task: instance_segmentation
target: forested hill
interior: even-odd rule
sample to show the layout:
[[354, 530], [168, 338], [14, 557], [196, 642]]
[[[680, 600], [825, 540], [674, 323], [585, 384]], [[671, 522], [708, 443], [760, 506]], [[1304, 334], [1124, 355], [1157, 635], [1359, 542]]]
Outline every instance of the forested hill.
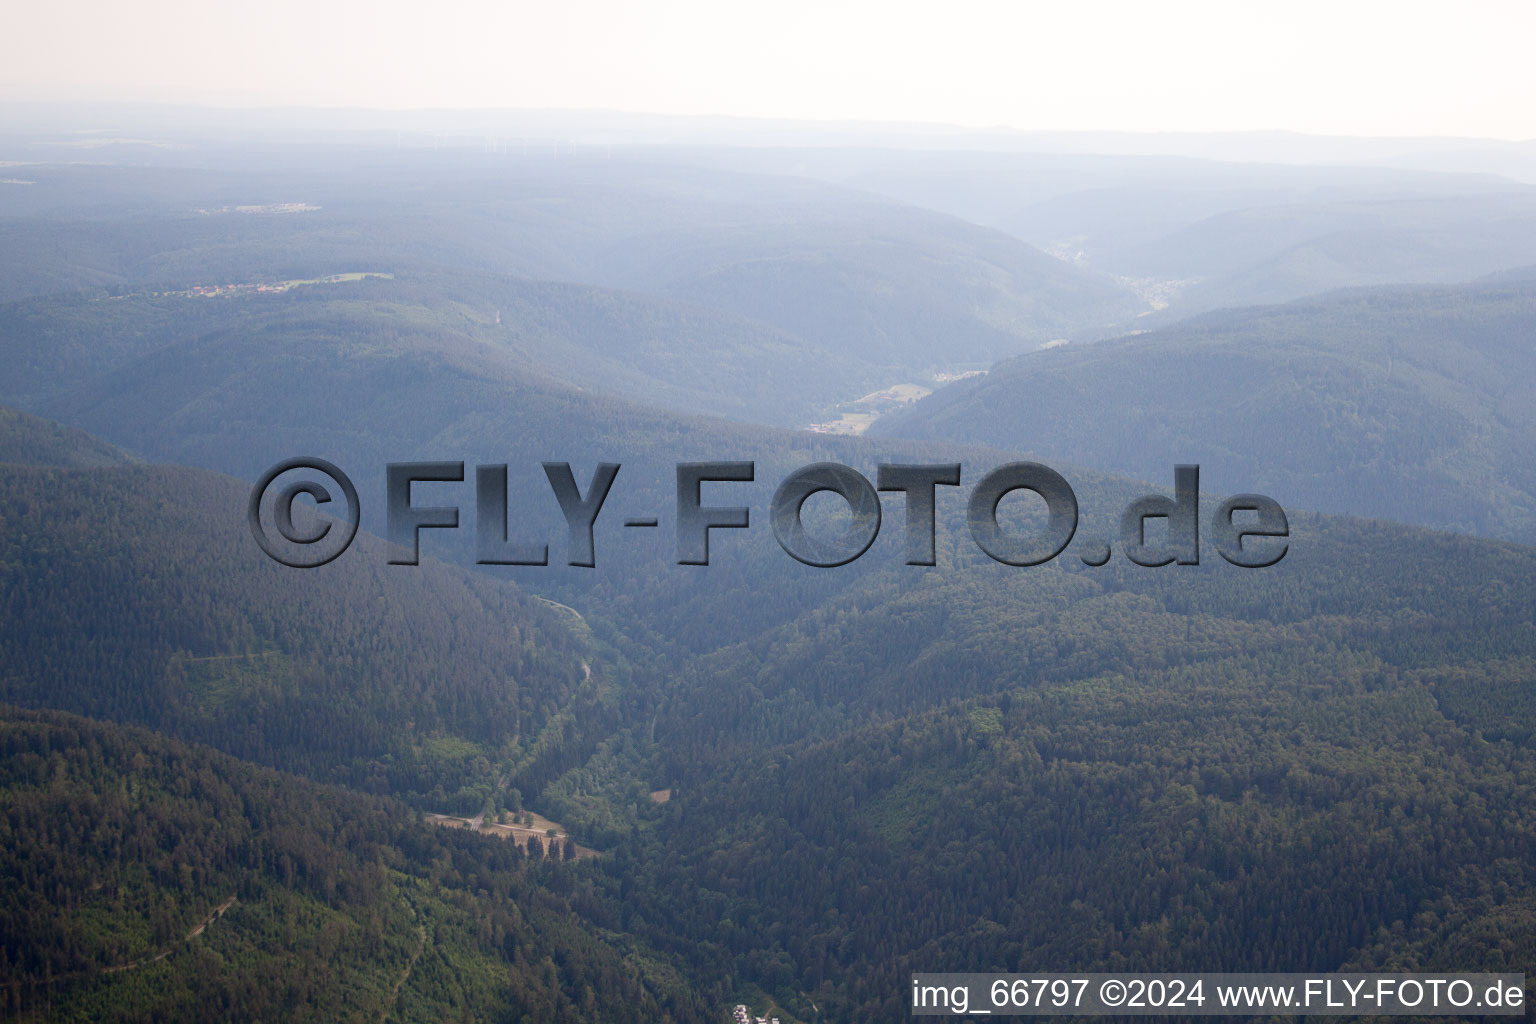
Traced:
[[1279, 306], [1217, 312], [1164, 330], [1093, 346], [1064, 346], [1005, 361], [983, 378], [954, 384], [874, 425], [877, 435], [986, 444], [1139, 476], [1175, 457], [1199, 462], [1208, 476], [1239, 475], [1252, 487], [1289, 505], [1378, 517], [1525, 541], [1536, 540], [1536, 470], [1529, 457], [1536, 435], [1536, 282], [1514, 277], [1469, 286], [1401, 287], [1345, 292]]
[[0, 464], [20, 464], [86, 468], [131, 464], [134, 460], [124, 452], [84, 432], [4, 406], [0, 406]]
[[[889, 361], [820, 348], [766, 323], [709, 306], [634, 291], [435, 269], [271, 285], [214, 283], [205, 294], [185, 289], [74, 293], [0, 306], [0, 345], [14, 368], [0, 393], [9, 401], [40, 409], [89, 383], [197, 342], [222, 346], [241, 341], [326, 344], [340, 337], [382, 346], [404, 345], [474, 358], [509, 381], [535, 381], [618, 394], [653, 405], [799, 426], [830, 406], [874, 389], [902, 372]], [[180, 374], [164, 365], [156, 371], [173, 392]]]
[[516, 844], [425, 824], [399, 803], [313, 783], [135, 728], [108, 725], [65, 714], [0, 706], [0, 848], [7, 885], [0, 907], [0, 1014], [11, 1020], [84, 1022], [191, 1019], [314, 1021], [377, 1020], [704, 1021], [712, 1017], [650, 953], [602, 936], [615, 909], [578, 863], [527, 859]]
[[903, 987], [911, 972], [1139, 970], [1317, 971], [1527, 969], [1536, 957], [1536, 768], [1531, 751], [1530, 657], [1461, 669], [1396, 667], [1364, 652], [1258, 645], [1202, 665], [1149, 665], [993, 693], [962, 704], [709, 766], [709, 778], [681, 776], [669, 844], [678, 857], [646, 856], [636, 918], [657, 920], [655, 935], [693, 936], [697, 953], [773, 988], [783, 1001], [809, 1016], [811, 1002], [830, 1020], [894, 1019], [904, 1011]]
[[13, 703], [48, 706], [150, 726], [220, 747], [240, 756], [365, 789], [413, 796], [434, 810], [478, 810], [486, 791], [459, 792], [477, 761], [508, 756], [520, 737], [533, 738], [557, 713], [594, 698], [581, 666], [586, 640], [572, 630], [568, 615], [503, 584], [440, 565], [389, 567], [381, 541], [360, 535], [351, 556], [310, 572], [284, 568], [259, 551], [244, 522], [248, 486], [208, 472], [156, 465], [85, 470], [11, 465], [0, 470], [0, 698]]

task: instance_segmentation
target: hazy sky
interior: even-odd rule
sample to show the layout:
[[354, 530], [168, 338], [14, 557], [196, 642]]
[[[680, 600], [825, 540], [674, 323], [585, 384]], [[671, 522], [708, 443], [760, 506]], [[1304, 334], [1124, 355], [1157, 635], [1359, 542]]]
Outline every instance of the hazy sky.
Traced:
[[1312, 132], [1380, 135], [1423, 134], [1536, 138], [1536, 2], [1518, 0], [1423, 3], [1412, 0], [1182, 0], [904, 3], [897, 0], [838, 0], [737, 3], [730, 0], [551, 0], [536, 4], [482, 0], [264, 0], [259, 4], [203, 0], [1, 0], [0, 98], [158, 100], [195, 103], [382, 107], [551, 107], [810, 118], [931, 121], [1031, 129], [1207, 130], [1281, 128]]

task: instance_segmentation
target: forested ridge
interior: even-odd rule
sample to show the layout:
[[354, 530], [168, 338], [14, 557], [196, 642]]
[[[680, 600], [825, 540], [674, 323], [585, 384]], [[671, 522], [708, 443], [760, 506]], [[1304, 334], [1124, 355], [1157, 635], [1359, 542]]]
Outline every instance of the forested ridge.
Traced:
[[578, 863], [525, 857], [516, 844], [426, 824], [399, 802], [312, 783], [138, 729], [103, 724], [61, 713], [0, 706], [0, 847], [4, 849], [7, 885], [0, 897], [0, 996], [11, 1019], [77, 1021], [161, 1019], [300, 1020], [458, 1020], [501, 1019], [646, 1021], [705, 1018], [701, 1005], [630, 940], [615, 941], [599, 923], [612, 896]]
[[882, 420], [872, 428], [874, 434], [989, 445], [1122, 473], [1143, 474], [1169, 452], [1199, 452], [1203, 473], [1273, 496], [1284, 505], [1383, 518], [1528, 542], [1536, 539], [1536, 478], [1529, 462], [1536, 408], [1536, 285], [1527, 274], [1454, 286], [1399, 286], [1352, 290], [1282, 305], [1220, 311], [1113, 342], [1040, 351], [999, 363], [983, 378], [958, 383]]
[[1442, 712], [1440, 672], [1402, 672], [1366, 656], [1341, 651], [1287, 667], [1288, 658], [1237, 655], [1208, 665], [1102, 676], [996, 694], [831, 738], [713, 764], [683, 780], [672, 803], [680, 861], [653, 859], [650, 911], [664, 923], [654, 936], [696, 935], [697, 958], [728, 963], [742, 976], [775, 981], [779, 992], [801, 992], [837, 1019], [894, 1018], [903, 1011], [902, 981], [914, 971], [1180, 970], [1281, 971], [1511, 969], [1536, 955], [1536, 909], [1530, 896], [1536, 845], [1532, 755], [1521, 742], [1487, 740], [1476, 725]]
[[77, 470], [6, 466], [0, 476], [0, 579], [4, 580], [0, 683], [4, 699], [148, 725], [261, 762], [371, 791], [415, 795], [433, 810], [478, 809], [488, 792], [474, 765], [503, 757], [518, 735], [534, 736], [559, 711], [590, 703], [580, 662], [584, 644], [556, 610], [511, 588], [436, 564], [408, 569], [387, 566], [381, 543], [364, 537], [359, 556], [312, 573], [295, 573], [265, 558], [242, 522], [247, 490], [235, 481], [204, 472], [161, 467]]
[[126, 453], [84, 432], [7, 407], [0, 406], [0, 464], [46, 465], [85, 468], [128, 464], [133, 461]]

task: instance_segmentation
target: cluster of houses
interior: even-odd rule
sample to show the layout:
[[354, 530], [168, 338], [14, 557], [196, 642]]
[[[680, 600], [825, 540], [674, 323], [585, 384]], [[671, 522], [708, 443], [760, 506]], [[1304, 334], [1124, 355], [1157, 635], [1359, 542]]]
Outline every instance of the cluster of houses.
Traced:
[[190, 296], [219, 296], [235, 293], [245, 292], [260, 293], [278, 293], [290, 290], [291, 284], [281, 283], [279, 284], [252, 284], [206, 285], [194, 286], [182, 294]]
[[755, 1017], [751, 1015], [746, 1005], [737, 1003], [733, 1011], [733, 1024], [781, 1024], [778, 1017], [767, 1018], [759, 1016]]
[[291, 280], [263, 283], [229, 283], [213, 285], [196, 285], [184, 291], [163, 293], [167, 295], [188, 297], [193, 296], [221, 296], [233, 294], [260, 293], [282, 293], [301, 286], [319, 284], [333, 284], [361, 280], [367, 278], [393, 276], [388, 274], [373, 272], [353, 272], [326, 276], [307, 280]]
[[213, 215], [234, 213], [250, 215], [255, 214], [290, 214], [315, 211], [321, 209], [318, 205], [302, 202], [283, 202], [279, 203], [226, 206], [215, 208], [199, 208], [195, 212], [202, 215]]

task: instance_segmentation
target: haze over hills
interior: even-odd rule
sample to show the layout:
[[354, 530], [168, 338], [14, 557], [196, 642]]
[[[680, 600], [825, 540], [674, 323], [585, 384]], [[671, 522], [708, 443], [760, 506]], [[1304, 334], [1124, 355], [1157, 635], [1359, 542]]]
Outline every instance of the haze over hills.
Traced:
[[[794, 334], [832, 365], [853, 358], [886, 384], [941, 369], [979, 365], [1059, 337], [1111, 337], [1142, 312], [1157, 322], [1223, 306], [1278, 301], [1340, 287], [1395, 282], [1451, 283], [1535, 262], [1532, 186], [1498, 174], [1409, 169], [1346, 159], [1293, 165], [1155, 153], [996, 149], [805, 146], [553, 145], [517, 135], [488, 144], [450, 135], [451, 156], [415, 145], [337, 144], [314, 137], [286, 152], [245, 141], [173, 141], [136, 157], [110, 145], [87, 151], [97, 164], [30, 163], [26, 187], [0, 188], [0, 236], [29, 258], [6, 265], [0, 297], [21, 298], [61, 288], [293, 278], [366, 269], [444, 268], [646, 291], [745, 315]], [[284, 218], [251, 213], [287, 203], [320, 207]], [[12, 135], [18, 154], [42, 142]], [[216, 153], [215, 169], [196, 169]]]
[[1255, 488], [1293, 506], [1387, 518], [1531, 542], [1536, 539], [1536, 486], [1527, 455], [1536, 439], [1532, 382], [1536, 377], [1536, 282], [1513, 274], [1502, 281], [1458, 287], [1399, 287], [1344, 292], [1285, 305], [1216, 312], [1163, 330], [1094, 346], [1067, 346], [1006, 361], [981, 378], [958, 383], [875, 424], [882, 435], [989, 445], [1135, 474], [1149, 475], [1175, 452], [1219, 476], [1246, 472]]
[[1190, 283], [1178, 290], [1174, 308], [1185, 314], [1221, 307], [1281, 301], [1343, 287], [1396, 283], [1454, 283], [1536, 263], [1536, 190], [1473, 198], [1431, 197], [1250, 208], [1219, 214], [1163, 237], [1093, 261], [1094, 266], [1133, 276], [1152, 274]]
[[1536, 184], [1536, 142], [1472, 137], [1370, 137], [1278, 131], [1129, 132], [1125, 131], [1037, 131], [969, 128], [950, 124], [829, 119], [811, 121], [754, 117], [672, 115], [596, 109], [425, 109], [403, 110], [302, 107], [245, 107], [234, 120], [226, 109], [160, 103], [0, 102], [0, 131], [15, 158], [44, 163], [79, 152], [153, 154], [164, 164], [166, 149], [175, 150], [179, 164], [201, 168], [227, 166], [244, 161], [233, 152], [242, 144], [285, 147], [383, 144], [413, 148], [584, 147], [696, 149], [752, 149], [770, 161], [776, 154], [861, 149], [886, 155], [905, 153], [1165, 157], [1239, 163], [1267, 163], [1292, 167], [1365, 165], [1454, 173], [1492, 173]]
[[[30, 169], [37, 184], [0, 193], [0, 235], [10, 256], [1, 297], [18, 299], [71, 289], [106, 287], [180, 289], [199, 284], [282, 281], [358, 271], [425, 271], [520, 277], [649, 292], [751, 318], [792, 334], [832, 371], [852, 362], [859, 389], [871, 375], [892, 384], [950, 366], [982, 364], [1060, 336], [1103, 333], [1148, 308], [1130, 289], [1103, 275], [1064, 265], [1016, 239], [946, 216], [818, 182], [577, 155], [566, 159], [486, 157], [460, 164], [384, 150], [363, 188], [352, 177], [358, 157], [345, 152], [308, 174], [288, 170], [259, 178], [230, 174], [202, 178], [189, 190], [184, 173], [150, 174], [134, 168], [56, 167]], [[96, 212], [101, 188], [114, 196], [115, 214], [101, 218]], [[772, 331], [735, 325], [733, 333]], [[849, 384], [849, 400], [865, 393]]]
[[769, 152], [698, 150], [694, 160], [727, 167], [768, 167], [865, 189], [999, 229], [1072, 263], [1125, 278], [1167, 311], [1158, 321], [1223, 306], [1284, 300], [1340, 287], [1393, 282], [1458, 283], [1496, 270], [1536, 263], [1531, 231], [1536, 194], [1531, 185], [1474, 164], [1455, 174], [1346, 161], [1297, 165], [1274, 162], [1234, 162], [1169, 155], [1094, 155], [1091, 150], [1058, 152], [891, 151], [826, 148]]
[[[1523, 188], [1483, 177], [1120, 158], [693, 146], [551, 152], [328, 142], [319, 128], [289, 150], [228, 137], [165, 151], [156, 140], [101, 145], [102, 166], [58, 162], [69, 140], [33, 138], [27, 185], [0, 185], [0, 400], [27, 410], [0, 414], [0, 855], [0, 1006], [41, 1019], [141, 1018], [215, 1004], [252, 1017], [719, 1021], [737, 1001], [768, 1007], [787, 1024], [896, 1018], [912, 971], [1522, 970], [1536, 958], [1536, 547], [1536, 480], [1529, 471], [1536, 283], [1520, 271], [1471, 285], [1403, 285], [1209, 313], [1181, 323], [1170, 275], [1187, 272], [1239, 297], [1362, 275], [1498, 269], [1521, 254]], [[936, 489], [935, 567], [904, 564], [905, 498], [886, 492], [880, 538], [853, 564], [816, 570], [780, 550], [766, 513], [785, 474], [818, 462], [962, 464], [962, 486]], [[323, 569], [289, 569], [262, 556], [246, 527], [249, 480], [300, 453], [329, 458], [356, 478], [365, 533]], [[1069, 548], [1044, 567], [1001, 566], [980, 551], [967, 524], [970, 488], [995, 465], [1037, 457], [1069, 478], [1082, 514]], [[1202, 464], [1200, 565], [1132, 566], [1119, 542], [1118, 515], [1138, 495], [1167, 492], [1177, 462]], [[389, 565], [382, 541], [386, 462], [465, 461], [466, 481], [418, 484], [411, 500], [459, 507], [459, 529], [423, 531], [421, 565]], [[705, 484], [705, 504], [750, 508], [749, 529], [713, 531], [709, 567], [676, 564], [677, 462], [753, 460], [754, 480]], [[1289, 514], [1286, 558], [1261, 571], [1227, 564], [1206, 528], [1223, 492], [1268, 492]], [[874, 388], [1009, 358], [849, 437], [787, 429]], [[508, 464], [508, 537], [549, 543], [548, 566], [476, 566], [474, 464]], [[568, 534], [541, 463], [567, 460], [584, 494], [596, 462], [623, 464], [595, 529], [596, 567], [567, 566]], [[511, 811], [535, 812], [580, 844], [580, 858], [531, 861], [514, 841], [469, 833]], [[979, 222], [987, 209], [1091, 240], [1087, 270]], [[1006, 530], [1038, 529], [1040, 504], [1018, 493], [997, 509]], [[831, 499], [806, 505], [811, 532], [847, 523]], [[1110, 252], [1146, 258], [1118, 280], [1095, 262]], [[941, 211], [874, 192], [930, 188]]]

